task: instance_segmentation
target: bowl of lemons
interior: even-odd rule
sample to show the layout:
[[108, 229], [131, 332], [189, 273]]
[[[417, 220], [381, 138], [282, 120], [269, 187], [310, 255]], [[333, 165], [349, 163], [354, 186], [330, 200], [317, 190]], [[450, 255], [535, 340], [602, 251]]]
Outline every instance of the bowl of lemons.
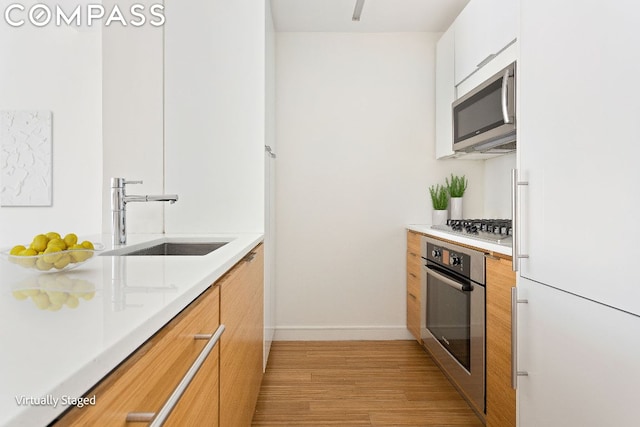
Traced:
[[77, 237], [74, 233], [66, 234], [63, 238], [58, 232], [51, 232], [44, 234], [37, 234], [29, 245], [16, 245], [9, 250], [1, 252], [10, 262], [21, 267], [38, 271], [43, 273], [66, 271], [77, 267], [83, 264], [92, 258], [95, 252], [104, 249], [101, 244], [88, 241], [79, 242]]

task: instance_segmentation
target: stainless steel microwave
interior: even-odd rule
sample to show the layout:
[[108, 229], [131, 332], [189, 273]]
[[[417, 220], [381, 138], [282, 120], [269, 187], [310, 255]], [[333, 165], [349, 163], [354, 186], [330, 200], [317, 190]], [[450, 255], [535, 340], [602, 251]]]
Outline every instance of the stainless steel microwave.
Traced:
[[516, 97], [515, 92], [516, 66], [514, 62], [456, 101], [452, 104], [453, 122], [453, 150], [457, 152], [492, 152], [497, 153], [514, 151], [516, 147], [516, 114], [515, 105]]

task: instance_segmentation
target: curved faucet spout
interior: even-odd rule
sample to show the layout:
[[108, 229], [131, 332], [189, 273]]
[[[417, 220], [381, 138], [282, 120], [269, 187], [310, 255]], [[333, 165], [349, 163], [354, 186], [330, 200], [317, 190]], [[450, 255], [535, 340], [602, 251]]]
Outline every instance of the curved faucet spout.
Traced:
[[170, 202], [171, 204], [175, 203], [178, 199], [178, 195], [174, 194], [172, 195], [129, 195], [123, 196], [123, 200], [125, 203], [132, 202], [144, 202], [157, 201]]
[[127, 181], [123, 178], [111, 178], [111, 200], [112, 222], [112, 239], [114, 245], [121, 245], [126, 243], [126, 204], [130, 202], [148, 202], [157, 201], [175, 203], [178, 199], [178, 194], [160, 195], [125, 195], [125, 184], [141, 184], [143, 181]]

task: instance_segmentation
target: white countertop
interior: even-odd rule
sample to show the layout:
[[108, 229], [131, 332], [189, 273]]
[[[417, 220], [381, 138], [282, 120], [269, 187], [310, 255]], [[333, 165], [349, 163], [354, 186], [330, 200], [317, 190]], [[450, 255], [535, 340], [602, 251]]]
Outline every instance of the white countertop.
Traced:
[[[226, 245], [204, 256], [133, 256], [127, 257], [95, 256], [85, 264], [67, 272], [44, 274], [9, 263], [6, 259], [0, 258], [0, 364], [2, 372], [0, 379], [0, 426], [45, 426], [66, 409], [60, 402], [63, 397], [76, 398], [81, 396], [242, 258], [264, 238], [261, 233], [242, 234], [174, 235], [129, 235], [129, 246], [146, 241], [163, 238], [209, 238], [213, 241], [229, 241]], [[48, 286], [53, 288], [61, 286], [84, 293], [86, 298], [79, 298], [79, 305], [72, 309], [65, 305], [58, 311], [40, 310], [29, 296], [19, 299], [25, 289]], [[109, 235], [79, 236], [83, 239], [105, 243], [105, 250], [111, 249]], [[42, 405], [17, 403], [19, 399], [39, 399], [48, 397], [50, 402]], [[57, 405], [53, 404], [55, 398], [60, 399]]]
[[435, 237], [445, 239], [467, 245], [472, 246], [491, 253], [496, 253], [509, 256], [512, 256], [512, 248], [481, 240], [471, 238], [455, 233], [449, 233], [444, 231], [432, 229], [430, 224], [411, 224], [407, 226], [408, 230], [414, 231]]

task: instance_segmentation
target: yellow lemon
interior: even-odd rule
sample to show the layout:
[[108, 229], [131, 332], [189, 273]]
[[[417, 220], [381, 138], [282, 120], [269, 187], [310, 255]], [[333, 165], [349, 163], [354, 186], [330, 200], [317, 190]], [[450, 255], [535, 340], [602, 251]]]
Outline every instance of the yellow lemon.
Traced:
[[44, 235], [51, 240], [56, 239], [61, 239], [61, 235], [59, 233], [55, 232], [49, 232]]
[[36, 251], [30, 248], [24, 250], [17, 255], [22, 256], [37, 256], [38, 254]]
[[60, 257], [54, 264], [55, 268], [59, 269], [63, 269], [64, 268], [71, 262], [71, 258], [69, 254], [65, 253], [60, 256]]
[[45, 250], [50, 239], [46, 236], [41, 234], [36, 236], [35, 236], [30, 246], [30, 248], [36, 251], [37, 252], [43, 251]]
[[71, 252], [70, 253], [72, 262], [82, 262], [91, 257], [93, 255], [89, 252], [88, 252], [86, 248], [85, 248], [81, 245], [76, 244], [70, 248]]
[[17, 262], [21, 265], [25, 267], [32, 267], [34, 266], [36, 262], [36, 258], [32, 258], [37, 255], [36, 251], [32, 249], [25, 249], [25, 250], [19, 253], [18, 255], [22, 257], [26, 257], [27, 258], [17, 260]]
[[53, 266], [53, 264], [46, 261], [42, 258], [39, 258], [36, 262], [35, 264], [36, 268], [42, 271], [46, 271], [50, 270]]
[[61, 250], [60, 248], [56, 246], [51, 246], [46, 249], [42, 258], [45, 262], [52, 264], [56, 262], [61, 258], [62, 254], [57, 253], [62, 251]]
[[10, 255], [17, 255], [21, 252], [27, 249], [26, 248], [26, 247], [22, 245], [17, 245], [12, 248], [10, 252]]
[[63, 240], [68, 248], [76, 244], [78, 239], [76, 234], [70, 233], [65, 236]]
[[59, 250], [66, 250], [67, 248], [67, 246], [63, 239], [58, 238], [56, 239], [52, 239], [48, 242], [47, 247], [48, 248], [53, 247], [57, 247], [61, 249]]
[[93, 250], [95, 249], [93, 243], [89, 241], [84, 241], [80, 244], [86, 249]]
[[72, 262], [76, 262], [76, 255], [80, 254], [79, 253], [74, 251], [84, 250], [84, 247], [80, 244], [77, 243], [68, 248], [71, 252], [70, 253], [72, 260]]

